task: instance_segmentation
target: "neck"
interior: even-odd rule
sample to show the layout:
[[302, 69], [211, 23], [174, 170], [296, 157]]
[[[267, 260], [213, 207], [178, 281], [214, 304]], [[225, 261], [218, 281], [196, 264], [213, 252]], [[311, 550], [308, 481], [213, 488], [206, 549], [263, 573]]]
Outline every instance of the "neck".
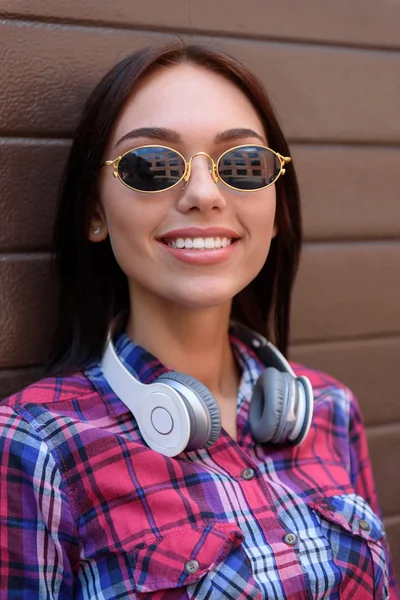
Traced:
[[130, 338], [156, 356], [162, 363], [176, 371], [192, 376], [203, 383], [220, 402], [236, 399], [239, 382], [239, 372], [230, 345], [228, 332], [231, 303], [211, 308], [192, 308], [163, 301], [162, 307], [158, 301], [156, 307], [151, 297], [142, 302], [131, 301], [131, 310], [126, 332]]

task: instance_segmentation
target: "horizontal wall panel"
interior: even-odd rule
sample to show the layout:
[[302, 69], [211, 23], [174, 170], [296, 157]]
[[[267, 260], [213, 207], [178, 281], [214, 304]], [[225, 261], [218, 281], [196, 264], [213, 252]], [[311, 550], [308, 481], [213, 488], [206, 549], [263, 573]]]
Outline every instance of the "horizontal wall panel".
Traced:
[[16, 255], [0, 258], [0, 368], [25, 367], [43, 364], [49, 341], [53, 330], [55, 299], [55, 287], [48, 256], [43, 255]]
[[0, 251], [30, 250], [45, 249], [50, 247], [59, 183], [70, 146], [69, 142], [30, 140], [4, 140], [0, 141], [0, 163], [2, 167], [0, 174], [0, 213], [2, 217], [2, 226], [0, 230]]
[[66, 137], [73, 132], [87, 96], [100, 79], [116, 62], [143, 45], [173, 38], [156, 34], [96, 28], [91, 29], [68, 26], [23, 24], [11, 22], [0, 23], [0, 38], [5, 49], [0, 64], [0, 79], [8, 82], [0, 99], [0, 130], [23, 135], [27, 133], [56, 135], [58, 137]]
[[385, 516], [395, 515], [399, 514], [400, 504], [399, 505], [400, 491], [400, 462], [398, 458], [400, 455], [400, 422], [394, 425], [367, 430], [368, 443], [373, 470], [381, 507]]
[[[216, 3], [212, 0], [202, 0], [202, 2], [190, 2], [192, 26], [207, 32], [211, 27], [216, 31], [227, 31], [242, 36], [253, 35], [321, 41], [325, 43], [333, 42], [354, 43], [399, 47], [398, 25], [400, 18], [400, 5], [390, 0], [384, 0], [379, 5], [372, 0], [359, 0], [350, 3], [345, 0], [340, 0], [333, 3], [322, 3], [318, 0], [311, 0], [295, 3], [291, 0], [277, 2], [270, 0], [250, 0], [250, 2], [236, 2], [232, 7], [232, 0], [220, 0]], [[380, 32], [375, 30], [382, 26]]]
[[[291, 139], [387, 141], [393, 143], [400, 141], [400, 122], [398, 118], [398, 97], [400, 93], [400, 54], [391, 52], [372, 52], [290, 44], [253, 42], [229, 39], [215, 38], [212, 43], [240, 58], [264, 80], [283, 123], [286, 133]], [[89, 91], [105, 71], [119, 59], [145, 43], [169, 39], [173, 36], [121, 30], [52, 25], [22, 24], [5, 21], [0, 29], [1, 42], [6, 49], [0, 64], [0, 78], [8, 83], [0, 101], [0, 130], [22, 134], [29, 132], [64, 136], [73, 129]], [[210, 43], [209, 37], [191, 39]]]
[[266, 85], [287, 136], [294, 141], [312, 139], [316, 140], [385, 141], [398, 143], [400, 139], [400, 121], [398, 117], [398, 97], [400, 93], [400, 53], [370, 52], [332, 48], [309, 47], [292, 44], [273, 44], [227, 40], [216, 40], [217, 45], [239, 58], [255, 72]]
[[134, 6], [130, 0], [118, 1], [118, 8], [107, 0], [70, 0], [68, 4], [46, 0], [22, 0], [16, 1], [0, 0], [0, 11], [23, 17], [61, 19], [89, 22], [103, 22], [124, 27], [169, 27], [174, 29], [191, 28], [206, 32], [231, 34], [243, 36], [254, 36], [288, 38], [328, 42], [399, 47], [398, 24], [400, 20], [400, 5], [392, 0], [382, 0], [379, 4], [371, 0], [355, 0], [350, 3], [345, 0], [338, 0], [334, 3], [322, 3], [318, 0], [310, 0], [297, 4], [289, 0], [274, 1], [270, 0], [249, 0], [245, 3], [228, 0], [193, 2], [182, 0], [167, 0], [157, 3], [157, 10], [153, 10], [155, 5], [144, 0], [136, 0]]
[[[354, 148], [325, 146], [319, 147], [293, 144], [292, 151], [301, 187], [306, 240], [361, 239], [400, 237], [400, 203], [398, 199], [398, 166], [400, 162], [400, 150], [392, 148]], [[0, 212], [3, 216], [3, 226], [0, 230], [0, 250], [40, 250], [50, 247], [51, 231], [57, 199], [58, 186], [70, 145], [69, 140], [43, 140], [2, 138], [0, 142], [0, 163], [3, 167], [0, 172]]]
[[41, 377], [41, 368], [29, 368], [27, 369], [19, 369], [0, 371], [0, 400], [18, 391], [24, 387], [37, 380]]
[[79, 22], [84, 24], [97, 23], [125, 28], [145, 27], [156, 28], [189, 29], [193, 26], [191, 22], [191, 3], [186, 0], [164, 0], [154, 5], [145, 0], [137, 0], [133, 3], [129, 0], [119, 0], [117, 11], [115, 3], [111, 3], [106, 0], [69, 0], [68, 4], [46, 0], [17, 0], [0, 0], [0, 16], [12, 15], [14, 17], [27, 18], [37, 20], [50, 18], [52, 20]]
[[400, 365], [400, 337], [396, 338], [376, 339], [291, 346], [290, 351], [290, 358], [294, 361], [324, 371], [337, 378], [351, 389], [357, 398], [361, 407], [366, 425], [374, 425], [400, 421], [400, 379], [398, 375], [398, 365]]
[[400, 312], [399, 308], [400, 288], [400, 242], [386, 242], [319, 244], [307, 244], [304, 248], [299, 272], [294, 291], [292, 318], [293, 323], [292, 336], [292, 343], [316, 341], [337, 341], [361, 337], [379, 336], [400, 334]]
[[400, 148], [385, 147], [334, 146], [311, 146], [291, 144], [291, 151], [298, 176], [302, 200], [305, 240], [340, 239], [366, 239], [392, 237], [400, 238], [400, 209], [399, 192]]

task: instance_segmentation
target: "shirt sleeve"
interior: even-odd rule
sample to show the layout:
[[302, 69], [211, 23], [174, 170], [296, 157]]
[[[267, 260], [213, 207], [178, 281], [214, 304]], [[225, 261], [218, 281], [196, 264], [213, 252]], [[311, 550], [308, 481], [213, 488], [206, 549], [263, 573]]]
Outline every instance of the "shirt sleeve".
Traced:
[[79, 559], [79, 543], [75, 525], [69, 505], [66, 488], [57, 465], [48, 448], [38, 433], [34, 431], [29, 422], [25, 421], [9, 407], [0, 405], [0, 451], [1, 463], [0, 486], [0, 600], [9, 600], [19, 598], [51, 598], [57, 600], [70, 600], [73, 596], [73, 572], [77, 567]]
[[[349, 391], [350, 399], [350, 454], [351, 474], [352, 480], [356, 493], [366, 500], [377, 515], [382, 516], [377, 496], [371, 464], [369, 456], [366, 434], [360, 409], [357, 401], [353, 394]], [[393, 566], [386, 537], [384, 542], [388, 565], [389, 575], [389, 587], [391, 599], [399, 599], [400, 595], [399, 590], [396, 584]]]

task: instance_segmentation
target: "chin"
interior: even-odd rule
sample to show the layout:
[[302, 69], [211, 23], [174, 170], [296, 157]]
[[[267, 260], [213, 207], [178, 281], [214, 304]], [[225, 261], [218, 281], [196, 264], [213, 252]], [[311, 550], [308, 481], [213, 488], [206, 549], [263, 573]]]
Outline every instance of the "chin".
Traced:
[[212, 308], [225, 305], [231, 302], [233, 298], [240, 290], [235, 289], [231, 291], [226, 287], [219, 290], [214, 288], [207, 290], [203, 288], [200, 290], [185, 290], [184, 294], [175, 295], [171, 299], [174, 303], [192, 308], [197, 308], [201, 309]]

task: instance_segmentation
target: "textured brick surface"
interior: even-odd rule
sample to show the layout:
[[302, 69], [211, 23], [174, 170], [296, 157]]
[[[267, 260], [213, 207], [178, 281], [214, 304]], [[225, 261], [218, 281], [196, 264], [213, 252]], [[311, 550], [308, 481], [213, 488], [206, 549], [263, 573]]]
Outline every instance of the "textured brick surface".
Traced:
[[155, 5], [145, 0], [135, 0], [133, 11], [131, 0], [120, 0], [113, 2], [106, 0], [71, 0], [67, 3], [48, 0], [0, 0], [0, 13], [11, 14], [19, 18], [39, 19], [46, 18], [72, 22], [101, 23], [127, 28], [143, 27], [154, 28], [169, 28], [173, 30], [198, 30], [216, 34], [269, 37], [280, 39], [295, 39], [312, 41], [392, 47], [399, 47], [398, 25], [400, 18], [400, 5], [394, 0], [383, 0], [379, 4], [373, 0], [337, 0], [333, 3], [322, 3], [318, 0], [296, 3], [291, 0], [250, 0], [232, 3], [232, 0], [201, 0], [163, 0]]
[[[393, 142], [400, 142], [400, 125], [398, 115], [400, 56], [392, 52], [364, 52], [359, 50], [309, 46], [304, 44], [276, 43], [220, 38], [214, 38], [212, 44], [237, 56], [256, 72], [265, 82], [284, 125], [287, 135], [293, 139], [342, 140], [377, 140]], [[0, 65], [0, 79], [7, 82], [6, 91], [0, 98], [0, 130], [21, 134], [27, 132], [56, 135], [66, 135], [72, 132], [89, 91], [110, 66], [136, 48], [150, 42], [172, 39], [172, 34], [157, 34], [149, 32], [41, 24], [24, 25], [7, 22], [0, 25], [0, 37], [5, 48]], [[208, 43], [209, 37], [202, 37], [201, 41]]]
[[387, 242], [314, 244], [309, 244], [304, 247], [300, 269], [294, 291], [293, 308], [293, 324], [292, 337], [295, 342], [348, 339], [371, 336], [400, 334], [399, 288], [400, 260], [400, 242], [394, 241]]

